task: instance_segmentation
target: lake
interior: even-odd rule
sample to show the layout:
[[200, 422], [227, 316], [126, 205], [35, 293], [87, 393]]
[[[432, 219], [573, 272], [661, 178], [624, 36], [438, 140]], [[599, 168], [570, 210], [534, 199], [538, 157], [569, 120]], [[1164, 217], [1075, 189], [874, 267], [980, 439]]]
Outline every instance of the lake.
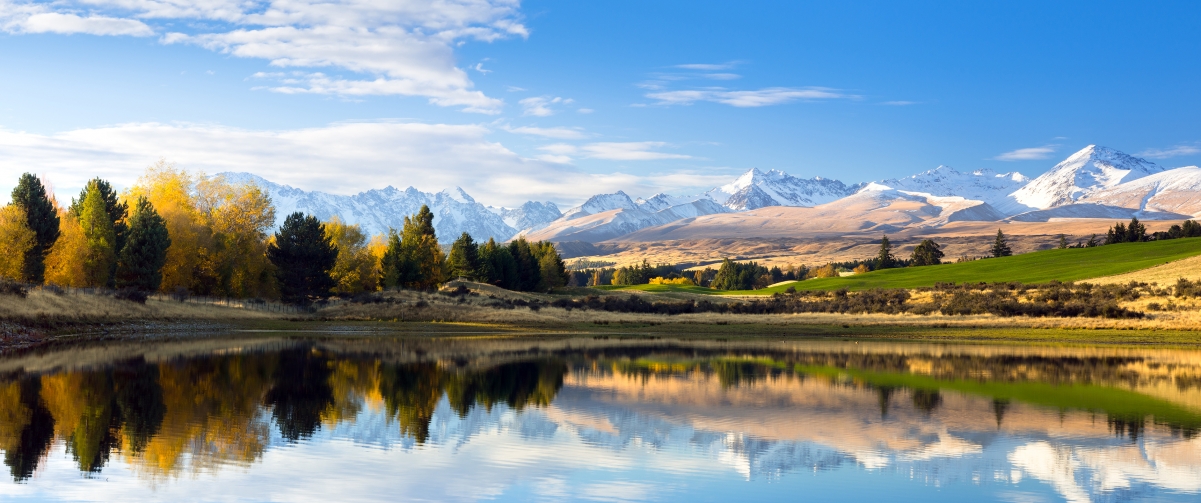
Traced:
[[0, 359], [0, 444], [8, 479], [0, 483], [0, 499], [15, 501], [249, 500], [254, 501], [674, 501], [805, 500], [822, 501], [1200, 501], [1201, 491], [1201, 351], [1180, 349], [1084, 347], [1025, 347], [764, 339], [737, 341], [591, 336], [569, 338], [282, 336], [248, 334], [154, 342], [93, 344]]

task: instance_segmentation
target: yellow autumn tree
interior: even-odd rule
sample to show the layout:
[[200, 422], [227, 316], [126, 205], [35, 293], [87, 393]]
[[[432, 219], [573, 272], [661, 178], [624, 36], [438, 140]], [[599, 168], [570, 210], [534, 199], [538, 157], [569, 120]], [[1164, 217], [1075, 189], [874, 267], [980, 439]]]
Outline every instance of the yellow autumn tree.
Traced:
[[59, 208], [60, 224], [60, 234], [58, 239], [51, 248], [45, 260], [45, 283], [79, 288], [86, 286], [86, 277], [84, 267], [87, 249], [83, 229], [77, 217]]
[[206, 273], [213, 276], [216, 293], [238, 297], [276, 297], [277, 293], [272, 267], [266, 256], [267, 232], [275, 223], [275, 210], [267, 193], [253, 183], [234, 184], [221, 175], [213, 178], [199, 180], [196, 184], [198, 207], [205, 223], [212, 233], [212, 245], [201, 258], [209, 263]]
[[10, 204], [0, 208], [0, 278], [18, 280], [23, 276], [24, 260], [27, 253], [35, 244], [35, 234], [28, 226], [25, 210], [18, 205]]
[[341, 294], [353, 294], [369, 291], [375, 291], [378, 277], [376, 270], [378, 261], [374, 255], [359, 225], [348, 225], [335, 217], [324, 224], [326, 235], [338, 249], [338, 255], [334, 267], [330, 273], [336, 284], [333, 292]]
[[145, 197], [165, 220], [171, 242], [162, 272], [163, 278], [160, 288], [162, 292], [172, 292], [181, 289], [192, 289], [198, 283], [196, 275], [202, 269], [201, 260], [206, 254], [201, 252], [211, 247], [211, 233], [204, 223], [198, 205], [195, 190], [196, 180], [203, 178], [203, 174], [193, 175], [161, 159], [149, 168], [123, 196], [126, 201], [136, 201], [138, 197]]

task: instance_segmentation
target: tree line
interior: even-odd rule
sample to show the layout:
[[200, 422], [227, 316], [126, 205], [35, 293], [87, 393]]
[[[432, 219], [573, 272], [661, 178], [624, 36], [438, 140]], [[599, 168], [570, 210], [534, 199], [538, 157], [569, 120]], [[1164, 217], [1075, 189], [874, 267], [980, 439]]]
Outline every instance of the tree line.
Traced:
[[64, 209], [36, 175], [22, 174], [7, 206], [0, 208], [0, 279], [81, 288], [107, 288], [142, 294], [160, 292], [178, 296], [199, 295], [245, 298], [279, 298], [292, 303], [332, 295], [349, 295], [391, 288], [431, 289], [456, 276], [517, 290], [544, 290], [565, 285], [567, 275], [557, 249], [549, 242], [530, 243], [522, 237], [504, 246], [492, 240], [480, 247], [465, 233], [453, 245], [448, 256], [438, 242], [428, 206], [406, 219], [402, 229], [369, 238], [358, 225], [348, 225], [335, 218], [325, 221], [300, 213], [289, 214], [276, 232], [269, 233], [276, 220], [276, 211], [268, 194], [254, 183], [237, 183], [222, 177], [195, 175], [161, 161], [150, 168], [131, 187], [119, 194], [105, 179], [91, 179], [77, 198]]

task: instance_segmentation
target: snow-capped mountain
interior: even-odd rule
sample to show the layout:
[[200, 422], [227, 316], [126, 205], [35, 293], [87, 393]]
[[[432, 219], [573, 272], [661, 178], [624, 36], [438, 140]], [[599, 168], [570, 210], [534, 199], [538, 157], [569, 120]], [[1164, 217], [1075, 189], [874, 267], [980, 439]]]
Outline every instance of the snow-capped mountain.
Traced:
[[756, 168], [748, 171], [731, 183], [708, 191], [703, 195], [728, 208], [737, 211], [749, 210], [769, 206], [813, 206], [830, 202], [852, 194], [859, 189], [861, 185], [848, 186], [841, 181], [817, 177], [810, 179], [801, 179], [778, 170], [764, 172]]
[[248, 173], [223, 173], [218, 175], [237, 183], [254, 183], [267, 192], [276, 208], [276, 226], [290, 214], [299, 211], [326, 220], [336, 216], [344, 222], [360, 225], [365, 234], [372, 235], [386, 233], [390, 228], [400, 230], [403, 226], [404, 217], [415, 214], [422, 205], [427, 205], [434, 214], [434, 227], [440, 241], [447, 242], [453, 241], [464, 231], [477, 240], [496, 239], [503, 242], [516, 234], [517, 229], [507, 224], [502, 217], [476, 201], [461, 188], [449, 189], [436, 193], [422, 192], [412, 187], [402, 191], [390, 186], [364, 192], [351, 196], [336, 195], [315, 191], [306, 191], [275, 183]]
[[1111, 188], [1100, 190], [1080, 199], [1079, 203], [1088, 203], [1103, 204], [1130, 209], [1145, 213], [1160, 212], [1197, 216], [1201, 216], [1201, 168], [1189, 166], [1164, 171], [1115, 186]]
[[602, 194], [591, 197], [582, 205], [569, 209], [558, 219], [541, 228], [522, 232], [530, 240], [577, 241], [595, 242], [622, 236], [647, 227], [662, 225], [699, 216], [725, 212], [725, 208], [712, 200], [701, 196], [690, 198], [658, 194], [648, 199], [634, 200], [621, 191], [611, 194]]
[[1031, 179], [1017, 172], [999, 173], [986, 169], [969, 172], [960, 172], [949, 166], [940, 166], [935, 169], [903, 178], [878, 181], [872, 183], [903, 191], [928, 194], [932, 196], [945, 197], [957, 196], [969, 200], [981, 201], [994, 206], [1006, 199], [1010, 194], [1026, 185]]
[[1036, 178], [1012, 194], [1015, 201], [1032, 209], [1046, 209], [1073, 203], [1096, 192], [1164, 171], [1162, 167], [1148, 161], [1105, 147], [1089, 145], [1061, 162], [1044, 174]]
[[506, 224], [518, 230], [536, 230], [544, 227], [549, 223], [559, 218], [563, 214], [553, 202], [543, 202], [529, 201], [517, 208], [488, 207], [489, 210], [500, 215]]
[[611, 194], [601, 194], [592, 196], [581, 205], [569, 209], [563, 213], [561, 219], [572, 219], [618, 209], [635, 209], [639, 206], [624, 192], [620, 190]]
[[691, 197], [662, 194], [634, 199], [623, 191], [594, 195], [581, 204], [562, 212], [554, 203], [529, 201], [517, 208], [483, 206], [459, 187], [435, 193], [389, 187], [346, 196], [300, 190], [244, 173], [225, 173], [233, 180], [254, 182], [267, 189], [277, 207], [277, 223], [292, 211], [302, 211], [324, 219], [336, 216], [373, 234], [402, 227], [404, 218], [427, 204], [434, 212], [438, 237], [449, 242], [465, 231], [478, 240], [507, 240], [519, 234], [535, 240], [596, 242], [626, 236], [659, 236], [668, 228], [673, 236], [687, 236], [693, 226], [721, 228], [720, 222], [751, 222], [753, 210], [778, 206], [786, 214], [796, 208], [814, 209], [804, 218], [817, 221], [786, 225], [783, 221], [762, 228], [761, 233], [805, 233], [807, 229], [890, 229], [939, 227], [955, 221], [1003, 221], [1040, 222], [1079, 218], [1169, 220], [1201, 215], [1201, 168], [1189, 167], [1167, 170], [1151, 162], [1105, 147], [1089, 145], [1033, 180], [1017, 172], [999, 173], [985, 169], [966, 172], [943, 166], [907, 177], [855, 184], [820, 177], [802, 179], [777, 170], [750, 169], [729, 183]]

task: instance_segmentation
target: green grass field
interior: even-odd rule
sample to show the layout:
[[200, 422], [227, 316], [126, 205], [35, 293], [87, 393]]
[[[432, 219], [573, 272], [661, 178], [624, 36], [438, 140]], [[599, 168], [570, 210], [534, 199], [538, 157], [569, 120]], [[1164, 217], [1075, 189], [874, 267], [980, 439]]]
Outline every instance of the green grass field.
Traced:
[[721, 295], [770, 295], [794, 287], [798, 290], [834, 290], [844, 288], [851, 290], [865, 290], [875, 288], [911, 288], [932, 286], [936, 283], [987, 283], [1002, 282], [1043, 283], [1055, 280], [1067, 282], [1114, 275], [1140, 270], [1201, 254], [1201, 237], [1142, 243], [1128, 243], [1089, 248], [1040, 251], [1008, 257], [934, 266], [880, 270], [848, 277], [813, 279], [755, 291], [719, 291], [695, 286], [649, 285], [598, 287], [607, 290], [632, 290], [652, 292], [682, 292]]

